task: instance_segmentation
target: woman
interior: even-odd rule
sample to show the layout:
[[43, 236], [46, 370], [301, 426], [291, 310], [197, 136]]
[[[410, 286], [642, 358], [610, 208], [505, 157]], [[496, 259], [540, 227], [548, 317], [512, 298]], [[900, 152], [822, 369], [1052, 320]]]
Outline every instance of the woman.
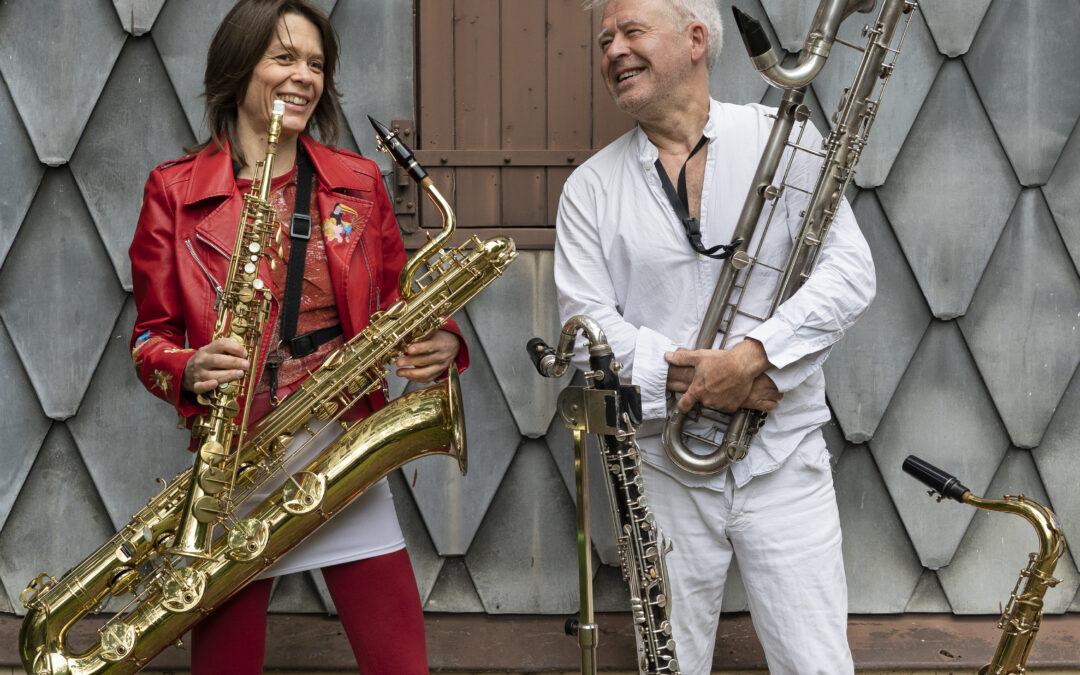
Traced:
[[[372, 313], [396, 300], [398, 275], [406, 257], [377, 165], [357, 155], [322, 145], [305, 133], [316, 127], [322, 139], [333, 142], [339, 129], [340, 103], [333, 77], [338, 55], [337, 37], [327, 17], [307, 0], [241, 0], [223, 20], [209, 48], [205, 84], [210, 140], [185, 157], [155, 168], [146, 185], [143, 208], [130, 252], [137, 312], [131, 351], [140, 378], [151, 392], [171, 402], [188, 422], [201, 411], [195, 397], [253, 368], [258, 381], [251, 408], [255, 421], [296, 388], [327, 355], [366, 326]], [[270, 569], [272, 575], [321, 568], [362, 673], [427, 673], [422, 609], [387, 483], [384, 479]], [[270, 349], [262, 363], [250, 364], [242, 347], [226, 339], [211, 341], [216, 316], [215, 299], [224, 281], [242, 205], [258, 160], [265, 156], [270, 111], [275, 98], [287, 103], [270, 192], [286, 249], [272, 274], [267, 266], [261, 273], [275, 297], [267, 327]], [[272, 578], [261, 578], [245, 588], [194, 628], [192, 673], [261, 673]], [[419, 382], [432, 380], [455, 363], [462, 370], [468, 361], [455, 325], [451, 325], [408, 347], [396, 363], [400, 377]], [[356, 404], [347, 416], [361, 418], [386, 402], [378, 392]], [[302, 240], [303, 217], [294, 230], [294, 212], [311, 215], [310, 240]], [[305, 162], [315, 177], [309, 185], [297, 184]], [[293, 246], [307, 246], [295, 262], [290, 256]], [[298, 278], [289, 281], [289, 266]]]

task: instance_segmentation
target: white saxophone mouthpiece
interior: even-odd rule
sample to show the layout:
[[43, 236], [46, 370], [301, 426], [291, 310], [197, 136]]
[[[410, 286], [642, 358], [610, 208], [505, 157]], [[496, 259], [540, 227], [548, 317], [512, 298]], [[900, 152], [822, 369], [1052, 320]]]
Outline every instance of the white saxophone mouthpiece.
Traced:
[[283, 115], [285, 111], [285, 101], [275, 99], [273, 103], [272, 114], [275, 115]]

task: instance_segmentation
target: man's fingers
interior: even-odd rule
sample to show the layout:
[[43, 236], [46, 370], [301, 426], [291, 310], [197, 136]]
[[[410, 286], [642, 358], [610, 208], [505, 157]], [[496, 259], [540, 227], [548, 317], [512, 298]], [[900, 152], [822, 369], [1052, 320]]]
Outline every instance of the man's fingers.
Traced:
[[395, 361], [395, 365], [400, 368], [407, 367], [417, 367], [417, 368], [443, 364], [446, 368], [451, 360], [449, 355], [437, 352], [432, 352], [415, 355], [400, 357]]
[[239, 370], [243, 371], [248, 369], [250, 365], [246, 359], [238, 357], [221, 354], [212, 354], [207, 357], [204, 363], [200, 364], [206, 370], [214, 369], [219, 370]]
[[216, 380], [211, 379], [206, 381], [197, 382], [192, 386], [192, 391], [197, 394], [203, 394], [208, 392], [217, 387], [218, 383]]
[[672, 352], [667, 352], [663, 355], [668, 364], [678, 366], [692, 366], [696, 365], [699, 359], [697, 351], [680, 349]]

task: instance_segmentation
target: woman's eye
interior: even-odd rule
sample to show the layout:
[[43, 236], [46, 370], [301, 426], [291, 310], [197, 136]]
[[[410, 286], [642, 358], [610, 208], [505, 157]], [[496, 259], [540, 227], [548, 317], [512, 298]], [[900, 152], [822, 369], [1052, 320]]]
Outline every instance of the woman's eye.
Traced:
[[288, 53], [284, 53], [275, 56], [272, 58], [276, 61], [284, 64], [291, 63], [293, 59]]
[[309, 64], [309, 68], [314, 71], [318, 72], [322, 72], [324, 66], [322, 62], [318, 61], [314, 61]]

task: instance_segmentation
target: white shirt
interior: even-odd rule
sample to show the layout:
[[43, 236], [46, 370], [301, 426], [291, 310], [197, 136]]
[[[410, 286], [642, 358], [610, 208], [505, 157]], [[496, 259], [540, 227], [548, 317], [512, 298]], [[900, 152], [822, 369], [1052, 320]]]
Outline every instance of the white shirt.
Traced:
[[[654, 165], [659, 152], [638, 126], [594, 155], [567, 178], [558, 209], [554, 270], [561, 321], [582, 313], [598, 321], [631, 383], [640, 387], [644, 420], [638, 439], [646, 461], [685, 484], [722, 490], [724, 475], [696, 477], [674, 466], [663, 451], [657, 434], [668, 411], [666, 353], [680, 347], [692, 348], [723, 262], [695, 253], [663, 189]], [[775, 471], [809, 433], [829, 420], [821, 368], [830, 348], [867, 308], [876, 290], [871, 254], [845, 199], [834, 221], [812, 277], [764, 323], [741, 315], [734, 323], [727, 349], [748, 336], [762, 342], [772, 368], [766, 372], [785, 396], [753, 441], [747, 458], [731, 466], [736, 485], [742, 488], [753, 476]], [[712, 100], [704, 135], [709, 138], [699, 220], [705, 247], [729, 242], [771, 128], [775, 109], [755, 104], [738, 106]], [[809, 195], [787, 188], [779, 200], [758, 260], [783, 269], [800, 225], [800, 215]], [[780, 278], [778, 274], [757, 264], [741, 309], [757, 316], [766, 316]], [[820, 171], [820, 157], [797, 151], [787, 182], [811, 191]], [[800, 145], [820, 150], [821, 134], [809, 123]], [[748, 251], [756, 251], [770, 208], [767, 204]], [[716, 437], [720, 429], [688, 424], [687, 428]], [[583, 368], [588, 359], [581, 347], [574, 363]], [[696, 453], [712, 450], [690, 443]]]

